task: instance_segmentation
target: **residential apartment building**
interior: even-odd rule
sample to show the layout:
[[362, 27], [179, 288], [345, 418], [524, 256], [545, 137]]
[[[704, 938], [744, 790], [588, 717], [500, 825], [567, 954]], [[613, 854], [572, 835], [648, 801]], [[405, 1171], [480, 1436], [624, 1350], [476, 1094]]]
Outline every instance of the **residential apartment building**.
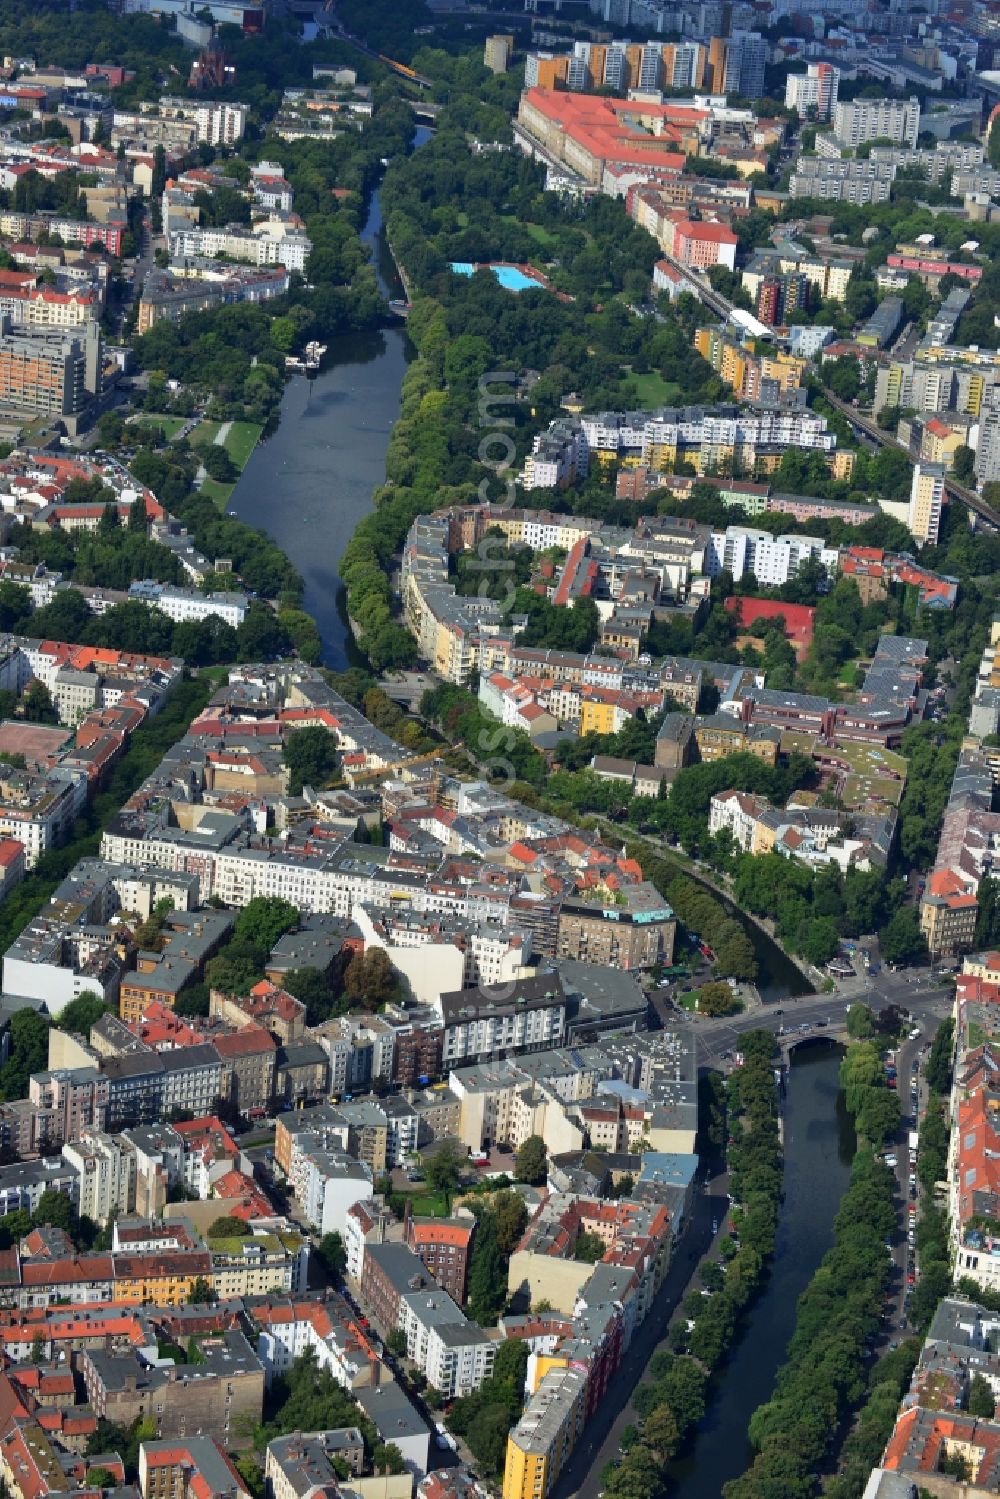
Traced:
[[343, 1151], [326, 1149], [305, 1145], [302, 1152], [302, 1187], [299, 1196], [307, 1220], [317, 1234], [344, 1233], [348, 1214], [355, 1203], [369, 1201], [373, 1194], [371, 1167]]
[[785, 104], [790, 109], [795, 109], [801, 119], [828, 120], [837, 103], [840, 78], [840, 70], [832, 64], [821, 62], [810, 62], [805, 74], [789, 73], [786, 80]]
[[184, 1365], [150, 1366], [139, 1352], [114, 1353], [89, 1350], [79, 1354], [79, 1368], [89, 1402], [98, 1416], [126, 1426], [146, 1416], [155, 1421], [160, 1438], [185, 1438], [203, 1434], [215, 1437], [228, 1448], [238, 1440], [246, 1422], [261, 1420], [265, 1371], [241, 1332], [229, 1331], [199, 1340], [200, 1363]]
[[476, 1324], [470, 1323], [448, 1295], [429, 1278], [419, 1257], [403, 1244], [368, 1244], [362, 1270], [361, 1295], [383, 1326], [402, 1331], [407, 1338], [407, 1354], [425, 1374], [429, 1382], [449, 1400], [474, 1391], [492, 1372], [497, 1347]]
[[305, 271], [312, 244], [305, 232], [287, 228], [283, 221], [275, 220], [257, 224], [252, 230], [234, 224], [219, 228], [192, 226], [176, 230], [169, 236], [169, 252], [172, 260], [190, 257], [214, 259], [222, 255], [257, 266], [282, 265], [288, 270]]
[[438, 1003], [443, 1028], [442, 1065], [448, 1069], [470, 1059], [546, 1049], [562, 1044], [565, 1033], [567, 1002], [561, 981], [557, 975], [550, 974], [502, 985], [494, 991], [485, 988], [465, 989], [441, 994]]
[[334, 1467], [334, 1458], [347, 1463], [350, 1472], [360, 1476], [364, 1460], [364, 1445], [360, 1431], [350, 1428], [304, 1435], [298, 1433], [279, 1437], [268, 1444], [265, 1462], [265, 1477], [268, 1494], [274, 1499], [305, 1499], [327, 1493], [338, 1487], [338, 1469]]
[[854, 158], [842, 160], [799, 156], [789, 181], [789, 192], [792, 198], [811, 198], [832, 201], [845, 201], [859, 206], [889, 201], [897, 170], [894, 164]]
[[181, 1441], [158, 1441], [141, 1443], [139, 1449], [139, 1484], [143, 1499], [199, 1499], [210, 1494], [213, 1499], [250, 1499], [249, 1491], [232, 1462], [218, 1442], [207, 1436], [193, 1436]]
[[473, 1393], [493, 1373], [497, 1346], [476, 1323], [469, 1321], [447, 1293], [435, 1287], [431, 1292], [423, 1288], [400, 1296], [399, 1329], [407, 1339], [407, 1355], [425, 1375], [429, 1383], [448, 1400]]
[[508, 1437], [503, 1486], [503, 1499], [548, 1499], [580, 1436], [585, 1424], [587, 1379], [583, 1372], [568, 1366], [559, 1366], [546, 1372], [520, 1419]]
[[476, 1221], [463, 1218], [419, 1218], [409, 1214], [404, 1224], [405, 1242], [418, 1256], [437, 1284], [460, 1306], [465, 1302], [468, 1272]]
[[[565, 899], [560, 908], [557, 945], [557, 957], [631, 970], [672, 964], [676, 926], [675, 914], [652, 884], [626, 886], [612, 907], [577, 899]], [[559, 1044], [553, 1039], [546, 1044]]]
[[269, 1032], [258, 1026], [247, 1026], [237, 1032], [214, 1036], [211, 1043], [221, 1062], [219, 1097], [224, 1099], [245, 1118], [259, 1117], [268, 1111], [274, 1095], [277, 1045]]
[[15, 327], [8, 314], [0, 317], [0, 407], [13, 412], [28, 412], [53, 418], [78, 418], [101, 391], [103, 379], [101, 335], [96, 323], [88, 325], [78, 333], [66, 333]]
[[124, 1140], [87, 1128], [77, 1139], [62, 1146], [63, 1159], [79, 1173], [79, 1213], [104, 1226], [114, 1216], [131, 1212], [135, 1207], [136, 1173], [135, 1158]]
[[56, 1148], [65, 1143], [80, 1140], [89, 1129], [104, 1130], [110, 1091], [108, 1080], [94, 1067], [56, 1069], [32, 1074], [29, 1080], [27, 1102], [30, 1110], [31, 1140], [29, 1148], [19, 1152], [25, 1155], [41, 1154], [45, 1147]]
[[979, 437], [974, 464], [976, 477], [980, 484], [1000, 480], [1000, 410], [991, 410], [983, 414], [979, 428]]
[[943, 465], [935, 463], [919, 463], [914, 466], [907, 520], [908, 527], [917, 542], [923, 545], [937, 545], [943, 506], [945, 502], [945, 473]]
[[853, 149], [862, 144], [883, 139], [916, 148], [919, 129], [920, 104], [916, 96], [903, 102], [887, 98], [865, 99], [837, 102], [833, 110], [833, 134], [839, 144]]

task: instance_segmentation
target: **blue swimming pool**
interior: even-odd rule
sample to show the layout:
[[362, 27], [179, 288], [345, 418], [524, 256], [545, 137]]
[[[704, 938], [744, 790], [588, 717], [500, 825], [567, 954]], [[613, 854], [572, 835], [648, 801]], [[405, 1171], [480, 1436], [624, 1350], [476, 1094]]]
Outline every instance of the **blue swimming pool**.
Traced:
[[[536, 279], [525, 273], [515, 266], [507, 265], [490, 265], [489, 268], [502, 286], [506, 289], [517, 292], [527, 289], [538, 289], [540, 284]], [[455, 274], [472, 277], [476, 266], [468, 262], [453, 262], [449, 266]]]

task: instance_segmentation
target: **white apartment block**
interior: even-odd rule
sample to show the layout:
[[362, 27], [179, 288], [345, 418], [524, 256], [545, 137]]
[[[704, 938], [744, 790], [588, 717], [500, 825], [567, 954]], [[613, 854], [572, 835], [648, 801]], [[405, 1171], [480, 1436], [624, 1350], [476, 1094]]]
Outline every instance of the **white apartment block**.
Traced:
[[728, 790], [711, 797], [709, 816], [709, 830], [713, 835], [724, 829], [730, 832], [736, 845], [744, 852], [751, 852], [760, 815], [767, 805], [754, 796], [734, 790]]
[[[162, 1101], [163, 1115], [167, 1119], [176, 1111], [183, 1111], [196, 1118], [211, 1114], [221, 1093], [221, 1063], [213, 1048], [207, 1045], [187, 1048], [179, 1054], [179, 1065], [171, 1065], [175, 1053], [165, 1053]], [[214, 1055], [214, 1061], [208, 1059], [208, 1052]]]
[[195, 115], [199, 142], [214, 145], [231, 146], [243, 138], [249, 113], [248, 106], [238, 103], [207, 103], [196, 106]]
[[495, 1360], [496, 1346], [476, 1324], [469, 1322], [447, 1293], [437, 1288], [413, 1292], [400, 1298], [400, 1328], [407, 1340], [407, 1355], [422, 1370], [429, 1382], [448, 1400], [474, 1392], [492, 1373]]
[[13, 798], [0, 800], [0, 837], [14, 839], [20, 842], [25, 850], [25, 862], [28, 869], [33, 868], [44, 853], [58, 845], [67, 833], [82, 805], [74, 784], [49, 781], [39, 796], [32, 800], [26, 797], [21, 806]]
[[732, 525], [723, 532], [713, 532], [705, 566], [706, 575], [713, 578], [728, 570], [737, 582], [747, 573], [753, 573], [760, 583], [769, 586], [779, 586], [795, 575], [805, 561], [818, 561], [830, 572], [835, 572], [839, 564], [838, 548], [828, 546], [822, 538], [796, 535], [773, 536], [767, 532]]
[[443, 1054], [444, 1065], [450, 1067], [502, 1053], [548, 1049], [562, 1044], [565, 1032], [565, 999], [561, 996], [548, 1005], [518, 1007], [513, 1004], [497, 1005], [497, 1013], [490, 1013], [488, 1009], [463, 1011], [460, 1005], [442, 1004], [444, 1031]]
[[848, 102], [837, 102], [833, 112], [833, 133], [840, 145], [855, 148], [860, 144], [882, 139], [916, 148], [919, 129], [920, 106], [918, 98], [912, 97], [905, 101], [886, 99], [859, 99]]
[[312, 1350], [318, 1369], [327, 1369], [337, 1383], [349, 1390], [356, 1386], [364, 1359], [353, 1337], [348, 1339], [337, 1323], [318, 1302], [308, 1301], [292, 1307], [290, 1317], [269, 1317], [263, 1310], [258, 1314], [262, 1325], [255, 1349], [264, 1366], [266, 1382], [270, 1383], [275, 1376], [284, 1374], [303, 1353]]
[[838, 101], [840, 71], [833, 64], [821, 63], [809, 63], [806, 74], [789, 74], [786, 80], [785, 105], [789, 108], [794, 108], [803, 120], [813, 111], [816, 118], [824, 120], [829, 118]]
[[200, 622], [208, 617], [218, 616], [235, 629], [242, 624], [247, 612], [248, 599], [243, 593], [217, 592], [205, 595], [197, 590], [173, 587], [149, 580], [130, 584], [130, 597], [150, 604], [176, 622]]
[[588, 473], [587, 444], [583, 434], [579, 429], [569, 429], [567, 424], [557, 423], [554, 430], [535, 435], [532, 452], [526, 459], [524, 473], [524, 486], [527, 490], [564, 487]]
[[394, 969], [405, 978], [415, 1000], [434, 1003], [442, 993], [477, 984], [495, 986], [518, 979], [530, 958], [531, 940], [528, 934], [497, 923], [441, 925], [439, 917], [428, 920], [409, 913], [374, 914], [357, 905], [352, 910], [352, 922], [361, 930], [367, 948], [378, 946], [386, 952]]
[[365, 1164], [341, 1151], [330, 1151], [315, 1148], [303, 1153], [304, 1187], [301, 1199], [306, 1217], [313, 1230], [321, 1236], [333, 1232], [344, 1233], [349, 1210], [356, 1202], [370, 1200], [373, 1194], [371, 1175]]
[[214, 259], [225, 254], [235, 260], [258, 266], [282, 265], [289, 270], [304, 271], [313, 246], [307, 235], [298, 231], [288, 231], [282, 221], [268, 221], [254, 227], [252, 231], [237, 225], [214, 228], [185, 227], [169, 235], [169, 252], [172, 259], [195, 257]]
[[101, 309], [94, 296], [87, 290], [64, 292], [51, 291], [46, 288], [36, 288], [22, 294], [11, 294], [0, 296], [0, 313], [9, 315], [13, 324], [31, 328], [73, 329], [98, 318]]
[[979, 483], [994, 482], [1000, 478], [1000, 411], [991, 411], [984, 414], [980, 422], [979, 435], [974, 468]]
[[131, 1212], [135, 1202], [136, 1158], [120, 1139], [95, 1130], [86, 1130], [78, 1141], [62, 1145], [62, 1158], [79, 1173], [79, 1213], [104, 1226], [114, 1214]]

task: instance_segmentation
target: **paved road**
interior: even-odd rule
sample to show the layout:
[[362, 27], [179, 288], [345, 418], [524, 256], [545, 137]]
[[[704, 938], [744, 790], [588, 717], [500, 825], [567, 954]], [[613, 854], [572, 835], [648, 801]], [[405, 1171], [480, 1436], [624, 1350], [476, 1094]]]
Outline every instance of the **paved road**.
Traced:
[[[877, 1010], [891, 1004], [901, 1006], [914, 1015], [916, 1021], [944, 1019], [951, 1011], [951, 989], [937, 981], [924, 969], [907, 973], [882, 973], [872, 980], [850, 980], [829, 995], [806, 995], [761, 1007], [727, 1019], [694, 1019], [692, 1029], [697, 1041], [699, 1063], [703, 1066], [717, 1065], [725, 1051], [735, 1049], [743, 1032], [760, 1028], [790, 1033], [807, 1024], [812, 1035], [822, 1035], [824, 1029], [842, 1029], [849, 1004], [862, 1002]], [[653, 999], [665, 1024], [675, 1026], [690, 1018], [667, 1008], [662, 1000]], [[829, 1026], [816, 1026], [817, 1021], [829, 1021]]]

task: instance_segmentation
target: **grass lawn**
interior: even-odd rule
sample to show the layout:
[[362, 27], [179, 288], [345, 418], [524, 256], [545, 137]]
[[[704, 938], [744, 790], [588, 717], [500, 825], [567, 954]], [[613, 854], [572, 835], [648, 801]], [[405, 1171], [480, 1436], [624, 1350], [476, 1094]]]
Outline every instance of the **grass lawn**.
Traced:
[[[524, 223], [520, 221], [513, 215], [501, 215], [502, 221], [511, 224], [515, 224], [522, 229], [544, 250], [550, 250], [556, 242], [555, 236], [542, 226], [534, 223]], [[464, 216], [460, 213], [459, 220]]]
[[179, 416], [162, 414], [149, 414], [142, 412], [139, 416], [135, 425], [146, 425], [157, 428], [165, 440], [171, 440], [185, 424], [187, 418]]
[[549, 231], [539, 224], [529, 223], [523, 226], [527, 232], [542, 248], [549, 249], [556, 243], [556, 237]]
[[[223, 445], [238, 469], [242, 472], [262, 431], [261, 424], [242, 420], [236, 420], [230, 423]], [[201, 486], [201, 492], [208, 496], [219, 508], [226, 508], [236, 483], [224, 483], [206, 477]], [[202, 421], [192, 434], [191, 440], [194, 445], [201, 447], [213, 444], [223, 424], [213, 421]]]
[[628, 378], [636, 391], [636, 398], [641, 408], [650, 408], [674, 402], [680, 396], [680, 386], [675, 382], [665, 381], [657, 371], [644, 374], [631, 373]]
[[221, 508], [225, 506], [233, 491], [235, 484], [221, 483], [210, 478], [206, 478], [200, 488], [200, 492], [206, 495]]
[[225, 440], [224, 445], [229, 455], [240, 470], [244, 468], [260, 436], [262, 429], [260, 424], [247, 421], [233, 421]]
[[202, 420], [190, 435], [189, 441], [195, 446], [213, 443], [221, 425], [218, 421]]
[[423, 1194], [410, 1197], [412, 1212], [418, 1216], [448, 1216], [448, 1207], [443, 1195], [437, 1194]]

